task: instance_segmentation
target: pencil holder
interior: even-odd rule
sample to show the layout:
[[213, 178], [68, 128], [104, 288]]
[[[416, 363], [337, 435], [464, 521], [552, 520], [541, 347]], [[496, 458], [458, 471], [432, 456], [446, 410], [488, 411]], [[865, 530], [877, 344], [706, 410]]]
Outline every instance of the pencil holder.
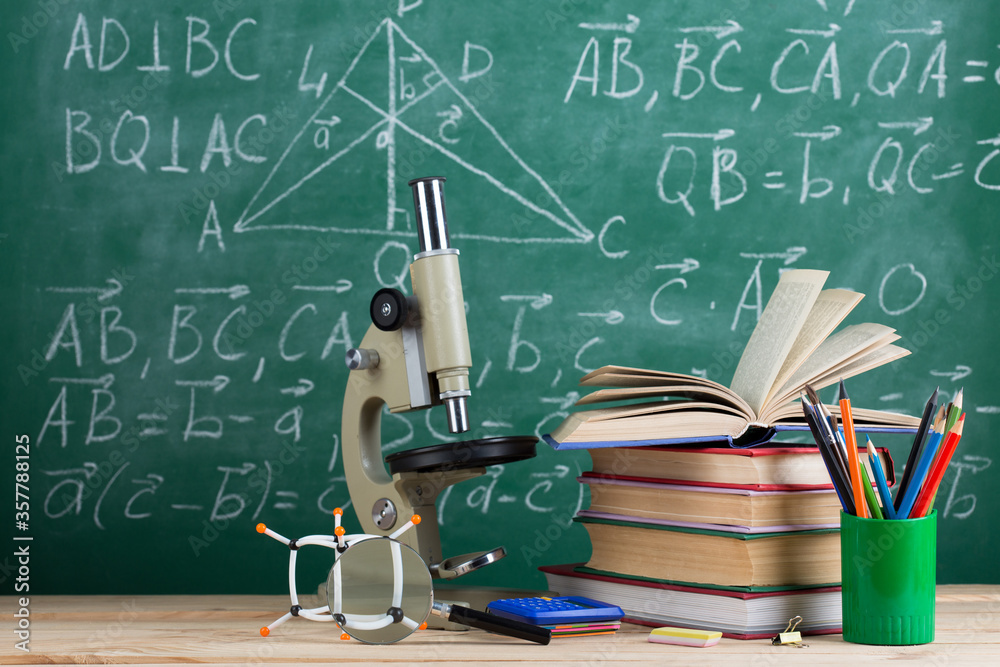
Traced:
[[936, 570], [936, 511], [920, 519], [896, 520], [863, 519], [841, 512], [842, 611], [844, 640], [856, 643], [879, 645], [906, 645], [930, 643], [934, 640]]

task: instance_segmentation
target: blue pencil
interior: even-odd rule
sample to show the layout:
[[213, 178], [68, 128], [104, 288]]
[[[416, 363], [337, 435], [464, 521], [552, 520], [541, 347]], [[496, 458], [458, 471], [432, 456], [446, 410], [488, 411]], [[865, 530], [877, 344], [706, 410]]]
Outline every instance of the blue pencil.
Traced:
[[877, 453], [869, 437], [867, 440], [867, 450], [871, 467], [873, 471], [879, 494], [881, 497], [883, 507], [883, 511], [887, 519], [897, 519], [893, 505], [893, 500], [889, 490], [884, 471]]
[[944, 434], [936, 431], [929, 436], [927, 444], [921, 454], [919, 461], [901, 502], [896, 514], [896, 519], [908, 519], [919, 491], [929, 470]]
[[905, 491], [909, 486], [911, 476], [920, 455], [921, 449], [928, 436], [933, 421], [933, 417], [937, 409], [937, 404], [939, 393], [939, 386], [931, 396], [925, 406], [921, 421], [906, 462], [901, 480], [897, 490], [896, 503], [897, 509]]

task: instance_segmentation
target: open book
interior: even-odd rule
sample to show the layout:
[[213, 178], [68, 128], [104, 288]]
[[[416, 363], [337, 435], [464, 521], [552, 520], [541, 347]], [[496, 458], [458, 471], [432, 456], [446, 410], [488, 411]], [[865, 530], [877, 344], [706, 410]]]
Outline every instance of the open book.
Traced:
[[[698, 376], [607, 365], [584, 376], [579, 383], [584, 386], [609, 387], [586, 395], [576, 403], [582, 407], [629, 400], [629, 404], [594, 408], [570, 414], [546, 439], [558, 449], [692, 442], [736, 441], [737, 446], [749, 446], [770, 439], [775, 430], [807, 430], [798, 396], [807, 384], [817, 390], [908, 355], [909, 351], [891, 343], [899, 339], [892, 328], [876, 324], [856, 324], [832, 333], [864, 295], [841, 289], [822, 290], [828, 271], [794, 270], [783, 273], [743, 352], [730, 387]], [[853, 408], [855, 426], [862, 431], [915, 431], [920, 419], [902, 414]], [[831, 405], [828, 410], [839, 418], [839, 407]]]

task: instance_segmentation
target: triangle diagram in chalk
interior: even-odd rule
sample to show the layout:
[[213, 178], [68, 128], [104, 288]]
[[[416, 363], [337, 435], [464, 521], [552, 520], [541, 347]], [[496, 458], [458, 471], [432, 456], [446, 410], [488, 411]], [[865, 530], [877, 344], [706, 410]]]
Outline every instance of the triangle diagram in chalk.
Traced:
[[[418, 176], [443, 175], [460, 183], [464, 196], [480, 202], [488, 190], [501, 191], [503, 205], [452, 226], [452, 237], [507, 242], [588, 242], [594, 236], [565, 205], [545, 180], [521, 159], [472, 102], [453, 85], [423, 49], [407, 37], [391, 19], [384, 20], [361, 48], [340, 80], [293, 137], [243, 211], [234, 228], [236, 232], [272, 229], [294, 229], [412, 237], [410, 214], [412, 207], [407, 181]], [[372, 192], [385, 192], [386, 206], [375, 211], [365, 197]], [[330, 202], [335, 200], [341, 208], [331, 211]]]

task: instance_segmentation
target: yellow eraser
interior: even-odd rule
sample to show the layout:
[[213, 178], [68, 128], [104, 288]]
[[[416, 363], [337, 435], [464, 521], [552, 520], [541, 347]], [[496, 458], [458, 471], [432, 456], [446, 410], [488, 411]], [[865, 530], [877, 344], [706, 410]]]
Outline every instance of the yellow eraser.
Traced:
[[661, 627], [651, 631], [648, 638], [648, 642], [671, 644], [696, 647], [709, 647], [718, 643], [722, 636], [722, 632], [672, 627]]

